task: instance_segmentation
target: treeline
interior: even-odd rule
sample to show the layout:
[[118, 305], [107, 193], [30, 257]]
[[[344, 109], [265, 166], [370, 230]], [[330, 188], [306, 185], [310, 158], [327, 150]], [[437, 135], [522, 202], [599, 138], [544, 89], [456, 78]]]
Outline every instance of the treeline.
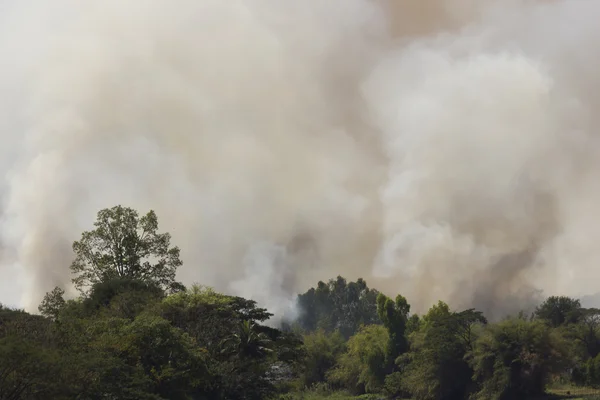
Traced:
[[600, 310], [582, 308], [578, 299], [554, 296], [547, 299], [530, 315], [522, 313], [491, 324], [480, 311], [473, 309], [454, 311], [441, 300], [422, 316], [411, 314], [407, 300], [400, 295], [392, 299], [367, 287], [364, 281], [347, 283], [341, 276], [327, 283], [319, 282], [317, 288], [299, 296], [299, 304], [310, 304], [295, 325], [296, 331], [303, 333], [304, 361], [297, 383], [299, 390], [316, 390], [324, 393], [341, 390], [357, 395], [372, 393], [389, 397], [424, 400], [467, 399], [529, 399], [542, 397], [549, 384], [600, 387]]
[[440, 301], [424, 315], [411, 314], [409, 302], [401, 294], [392, 299], [369, 287], [363, 279], [348, 283], [342, 276], [322, 283], [298, 296], [300, 318], [277, 330], [264, 324], [272, 315], [251, 300], [222, 294], [201, 286], [186, 287], [175, 280], [175, 272], [181, 264], [178, 247], [171, 247], [169, 233], [158, 233], [158, 220], [152, 211], [140, 217], [136, 211], [120, 206], [100, 211], [93, 230], [83, 233], [80, 240], [74, 243], [73, 282], [80, 293], [76, 299], [66, 299], [60, 287], [46, 294], [39, 308], [41, 316], [0, 307], [0, 400], [41, 399], [301, 399], [305, 393], [343, 391], [354, 395], [373, 394], [379, 397], [415, 399], [527, 399], [542, 395], [549, 384], [556, 381], [575, 385], [600, 386], [600, 310], [582, 308], [578, 300], [562, 297], [550, 297], [531, 315], [520, 314], [492, 324], [476, 309], [457, 311]]

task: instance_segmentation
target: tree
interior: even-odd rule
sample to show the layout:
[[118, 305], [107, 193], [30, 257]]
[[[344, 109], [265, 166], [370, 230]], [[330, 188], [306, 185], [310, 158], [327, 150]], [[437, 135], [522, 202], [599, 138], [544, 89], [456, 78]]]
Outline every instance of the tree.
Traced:
[[177, 268], [182, 265], [179, 247], [170, 247], [170, 233], [157, 233], [158, 227], [157, 215], [152, 210], [140, 218], [134, 209], [118, 206], [113, 208], [100, 210], [97, 215], [97, 220], [94, 224], [95, 229], [83, 233], [80, 240], [73, 243], [73, 250], [76, 256], [70, 268], [76, 277], [72, 280], [78, 290], [84, 293], [95, 284], [118, 278], [132, 279], [154, 283], [165, 289], [173, 287], [179, 288], [180, 284], [175, 282], [175, 276]]
[[272, 343], [269, 337], [265, 333], [257, 331], [258, 325], [246, 319], [239, 324], [238, 331], [228, 338], [223, 343], [223, 351], [226, 352], [230, 351], [236, 353], [242, 357], [255, 358], [259, 359], [265, 357], [272, 352]]
[[568, 350], [566, 344], [557, 331], [541, 321], [530, 321], [520, 318], [512, 318], [491, 326], [477, 339], [472, 361], [474, 372], [474, 379], [480, 384], [480, 390], [474, 395], [475, 399], [495, 400], [514, 399], [527, 399], [542, 395], [551, 374], [563, 371], [568, 360]]
[[404, 353], [408, 350], [408, 342], [406, 336], [406, 329], [408, 321], [408, 315], [410, 310], [410, 306], [405, 298], [398, 294], [395, 301], [380, 293], [377, 298], [377, 312], [381, 320], [388, 331], [390, 344], [388, 347], [389, 351], [389, 362], [393, 363], [398, 356]]
[[597, 388], [600, 384], [600, 356], [596, 356], [595, 358], [590, 358], [585, 364], [585, 378], [584, 382], [586, 386], [594, 387]]
[[211, 378], [207, 363], [209, 358], [205, 351], [197, 347], [193, 339], [188, 335], [162, 318], [148, 313], [142, 313], [133, 320], [117, 318], [94, 319], [86, 326], [85, 333], [89, 351], [102, 356], [102, 361], [95, 363], [99, 373], [96, 378], [98, 385], [95, 389], [95, 398], [144, 399], [182, 399], [196, 398], [194, 394], [205, 395], [211, 390]]
[[99, 313], [109, 316], [132, 319], [134, 318], [150, 305], [158, 302], [164, 298], [164, 292], [155, 284], [151, 282], [145, 282], [137, 280], [118, 278], [95, 284], [91, 287], [87, 296], [82, 302], [82, 306], [83, 310], [86, 315], [92, 315]]
[[273, 395], [279, 376], [275, 371], [290, 370], [297, 361], [300, 343], [293, 336], [259, 324], [273, 316], [264, 309], [258, 307], [255, 301], [219, 293], [207, 287], [193, 286], [185, 291], [171, 295], [165, 298], [159, 308], [160, 315], [176, 327], [187, 333], [195, 340], [197, 345], [212, 357], [211, 372], [215, 391], [212, 398], [245, 399], [264, 399]]
[[423, 318], [419, 329], [411, 335], [411, 351], [408, 358], [410, 361], [399, 381], [401, 387], [417, 399], [445, 400], [466, 398], [473, 372], [465, 357], [472, 350], [475, 337], [473, 330], [474, 325], [487, 322], [480, 312], [471, 309], [460, 312], [451, 312], [447, 304], [440, 301], [437, 305], [433, 306]]
[[52, 341], [52, 321], [38, 315], [29, 314], [22, 310], [6, 308], [0, 305], [0, 337], [12, 336], [33, 341], [37, 343], [47, 344]]
[[20, 310], [7, 309], [0, 306], [0, 399], [32, 399], [50, 399], [64, 400], [74, 398], [76, 393], [81, 392], [77, 378], [74, 372], [76, 363], [71, 362], [80, 355], [67, 352], [58, 344], [53, 320], [37, 315], [32, 315]]
[[39, 304], [38, 311], [44, 316], [56, 320], [62, 308], [65, 306], [66, 302], [63, 297], [65, 292], [64, 290], [56, 286], [51, 292], [46, 293], [40, 305]]
[[361, 277], [355, 282], [347, 282], [345, 278], [339, 276], [335, 279], [331, 279], [327, 283], [319, 281], [316, 288], [311, 288], [306, 293], [298, 295], [298, 305], [302, 312], [295, 324], [306, 333], [322, 330], [329, 333], [339, 331], [347, 339], [358, 331], [361, 325], [381, 324], [378, 316], [376, 300], [379, 292], [368, 287], [366, 282]]
[[46, 349], [38, 344], [24, 338], [11, 335], [0, 338], [0, 399], [10, 400], [56, 398], [53, 393], [55, 378], [57, 371], [57, 353]]
[[539, 306], [535, 309], [534, 316], [537, 318], [545, 321], [553, 327], [557, 327], [566, 324], [574, 323], [578, 322], [581, 316], [581, 305], [579, 300], [563, 296], [552, 296], [547, 299]]
[[383, 387], [387, 366], [387, 359], [389, 340], [389, 336], [387, 331], [382, 325], [370, 325], [361, 327], [356, 335], [352, 336], [347, 343], [347, 351], [341, 355], [338, 361], [338, 366], [328, 372], [328, 381], [337, 386], [344, 387], [357, 394], [379, 392]]
[[578, 322], [565, 327], [565, 334], [567, 338], [574, 340], [581, 350], [583, 359], [594, 358], [600, 354], [600, 309], [591, 308], [589, 309], [579, 309], [579, 315]]
[[255, 301], [233, 296], [226, 295], [216, 292], [210, 288], [195, 285], [185, 291], [171, 295], [165, 298], [160, 307], [160, 315], [171, 322], [175, 326], [183, 330], [192, 336], [200, 346], [205, 348], [216, 357], [221, 351], [222, 340], [238, 330], [242, 322], [248, 320], [252, 322], [263, 322], [269, 319], [272, 315], [262, 308], [258, 307]]
[[304, 344], [306, 351], [301, 379], [302, 386], [310, 388], [313, 384], [326, 381], [326, 375], [328, 371], [334, 367], [338, 358], [345, 351], [345, 344], [343, 336], [338, 332], [329, 334], [322, 330], [304, 336]]

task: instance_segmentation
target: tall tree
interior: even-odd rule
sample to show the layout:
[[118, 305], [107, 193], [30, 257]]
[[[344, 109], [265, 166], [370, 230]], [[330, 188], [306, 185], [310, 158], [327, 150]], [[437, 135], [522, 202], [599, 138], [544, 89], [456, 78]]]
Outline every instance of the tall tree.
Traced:
[[565, 370], [568, 358], [568, 349], [564, 340], [558, 333], [556, 329], [552, 329], [540, 320], [528, 321], [522, 318], [511, 318], [494, 325], [489, 325], [482, 335], [478, 337], [473, 354], [472, 363], [474, 371], [474, 380], [479, 383], [480, 390], [473, 395], [473, 399], [499, 400], [536, 398], [543, 395], [546, 384], [552, 375]]
[[258, 331], [257, 324], [246, 319], [239, 324], [238, 331], [234, 333], [228, 338], [224, 340], [223, 345], [224, 347], [223, 352], [231, 352], [236, 353], [243, 357], [256, 358], [263, 358], [267, 355], [272, 352], [271, 346], [272, 346], [270, 338], [264, 333]]
[[94, 284], [118, 278], [132, 279], [155, 283], [164, 289], [181, 286], [175, 282], [176, 269], [182, 265], [179, 247], [170, 247], [170, 233], [158, 233], [158, 220], [156, 214], [152, 210], [140, 218], [137, 211], [120, 205], [109, 209], [104, 209], [98, 212], [97, 220], [94, 224], [95, 229], [83, 233], [80, 240], [74, 242], [73, 247], [76, 256], [70, 268], [76, 276], [72, 281], [83, 294]]
[[389, 352], [389, 359], [392, 364], [399, 355], [405, 353], [408, 349], [408, 341], [406, 335], [406, 329], [408, 321], [408, 315], [410, 311], [410, 306], [404, 296], [397, 295], [395, 301], [380, 293], [377, 298], [377, 310], [379, 317], [388, 331], [390, 344], [388, 348]]
[[550, 326], [555, 327], [566, 324], [575, 323], [579, 321], [582, 315], [581, 310], [581, 305], [579, 300], [563, 296], [552, 296], [547, 299], [539, 306], [536, 309], [534, 314], [536, 318], [546, 321]]
[[348, 340], [346, 352], [340, 356], [336, 367], [327, 372], [328, 381], [335, 386], [346, 388], [356, 394], [371, 393], [375, 393], [379, 391], [383, 388], [387, 366], [387, 358], [389, 341], [388, 338], [388, 332], [382, 325], [368, 325], [360, 328], [358, 333], [353, 336]]
[[327, 283], [319, 281], [316, 288], [309, 289], [306, 293], [298, 295], [298, 304], [302, 312], [295, 324], [305, 332], [313, 332], [320, 330], [330, 333], [338, 330], [346, 339], [358, 332], [360, 325], [381, 324], [377, 311], [376, 299], [379, 293], [377, 290], [369, 288], [364, 280], [360, 278], [355, 282], [349, 282], [339, 275], [336, 279], [331, 279]]
[[50, 292], [46, 293], [41, 304], [39, 305], [38, 310], [42, 315], [55, 320], [57, 319], [61, 309], [65, 306], [66, 302], [64, 298], [64, 291], [61, 287], [56, 287]]
[[585, 358], [596, 358], [600, 353], [600, 309], [591, 308], [589, 309], [581, 309], [579, 315], [579, 322], [568, 327], [567, 335], [570, 339], [574, 339], [576, 343], [583, 347]]
[[400, 377], [400, 386], [416, 399], [431, 400], [456, 400], [466, 398], [472, 381], [473, 371], [465, 359], [468, 352], [472, 351], [476, 337], [473, 326], [487, 322], [480, 312], [470, 309], [460, 312], [452, 312], [447, 304], [441, 301], [430, 309], [428, 313], [424, 315], [418, 330], [411, 334], [411, 350], [407, 357], [410, 361]]
[[345, 341], [342, 335], [337, 331], [333, 333], [329, 334], [322, 330], [304, 336], [304, 346], [306, 350], [306, 357], [304, 358], [303, 369], [301, 377], [301, 383], [303, 387], [310, 387], [314, 384], [320, 382], [325, 382], [327, 372], [335, 366], [338, 358], [345, 350]]

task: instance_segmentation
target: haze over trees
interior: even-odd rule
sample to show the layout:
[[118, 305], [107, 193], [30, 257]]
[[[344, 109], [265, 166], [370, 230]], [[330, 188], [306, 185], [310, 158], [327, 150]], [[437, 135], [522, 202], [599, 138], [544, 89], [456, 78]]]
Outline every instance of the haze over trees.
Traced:
[[328, 395], [340, 390], [350, 395], [373, 394], [382, 397], [424, 400], [493, 399], [526, 399], [543, 395], [549, 386], [558, 382], [575, 386], [600, 387], [600, 310], [582, 308], [577, 299], [551, 296], [529, 316], [523, 313], [498, 321], [489, 321], [477, 309], [455, 310], [441, 300], [422, 315], [411, 314], [409, 300], [399, 294], [392, 298], [369, 287], [363, 279], [351, 282], [340, 276], [297, 296], [302, 314], [290, 324], [279, 329], [263, 324], [273, 315], [250, 299], [223, 294], [197, 284], [187, 288], [175, 281], [176, 268], [182, 264], [177, 247], [171, 247], [168, 233], [158, 233], [158, 217], [151, 211], [140, 218], [135, 210], [119, 206], [99, 212], [95, 228], [74, 244], [73, 282], [80, 288], [79, 298], [65, 299], [62, 287], [48, 292], [39, 306], [40, 316], [0, 306], [0, 400], [59, 399], [294, 399], [309, 395]]

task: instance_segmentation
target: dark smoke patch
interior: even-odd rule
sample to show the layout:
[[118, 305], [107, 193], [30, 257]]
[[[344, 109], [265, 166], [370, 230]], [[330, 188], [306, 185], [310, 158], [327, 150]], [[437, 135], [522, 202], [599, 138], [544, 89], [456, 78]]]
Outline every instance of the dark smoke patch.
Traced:
[[497, 320], [511, 314], [523, 311], [527, 312], [532, 310], [540, 301], [542, 294], [541, 289], [537, 289], [525, 279], [524, 272], [533, 266], [536, 254], [536, 249], [529, 249], [516, 253], [502, 256], [488, 268], [476, 274], [472, 283], [475, 287], [471, 300], [462, 306], [472, 306], [484, 312], [487, 317], [492, 320]]

